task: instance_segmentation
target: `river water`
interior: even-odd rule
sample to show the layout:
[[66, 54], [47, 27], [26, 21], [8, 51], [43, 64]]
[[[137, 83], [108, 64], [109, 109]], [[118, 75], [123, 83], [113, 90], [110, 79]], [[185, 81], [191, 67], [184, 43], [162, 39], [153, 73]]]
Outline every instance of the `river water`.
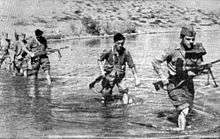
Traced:
[[[127, 37], [125, 45], [132, 55], [136, 64], [138, 70], [138, 74], [141, 79], [142, 85], [139, 87], [134, 87], [131, 71], [127, 68], [126, 83], [130, 90], [130, 95], [141, 103], [137, 105], [122, 106], [118, 105], [105, 107], [97, 101], [100, 95], [95, 93], [88, 89], [88, 84], [99, 75], [99, 69], [96, 61], [100, 52], [104, 49], [110, 49], [113, 43], [112, 38], [106, 39], [75, 40], [62, 42], [50, 43], [48, 47], [57, 48], [66, 48], [61, 50], [62, 58], [59, 62], [56, 53], [50, 54], [51, 68], [51, 72], [53, 83], [51, 87], [47, 85], [42, 72], [40, 74], [39, 81], [34, 83], [22, 77], [12, 77], [9, 71], [1, 70], [0, 74], [0, 137], [5, 138], [19, 138], [68, 137], [82, 138], [89, 137], [124, 137], [128, 138], [137, 137], [151, 138], [164, 137], [183, 137], [187, 136], [196, 137], [205, 137], [209, 136], [219, 137], [220, 127], [219, 125], [220, 121], [220, 89], [209, 86], [204, 86], [206, 77], [200, 77], [195, 80], [196, 95], [195, 98], [195, 111], [192, 117], [191, 123], [184, 132], [175, 132], [168, 129], [176, 126], [175, 122], [171, 122], [174, 116], [174, 109], [169, 100], [166, 93], [161, 91], [155, 92], [152, 83], [155, 77], [152, 73], [151, 61], [154, 56], [161, 53], [162, 49], [171, 45], [178, 45], [179, 41], [178, 36], [178, 32], [174, 33], [162, 33], [139, 35], [135, 37]], [[197, 41], [202, 42], [208, 53], [205, 57], [205, 61], [211, 61], [219, 58], [220, 46], [219, 31], [199, 31], [197, 37]], [[220, 64], [213, 65], [213, 72], [216, 77], [217, 83], [220, 84]]]

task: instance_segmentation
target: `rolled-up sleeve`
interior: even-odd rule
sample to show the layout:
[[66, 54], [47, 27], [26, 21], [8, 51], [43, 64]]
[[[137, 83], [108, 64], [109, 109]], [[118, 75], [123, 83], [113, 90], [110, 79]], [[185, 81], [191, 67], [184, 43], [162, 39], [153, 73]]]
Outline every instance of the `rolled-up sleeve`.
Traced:
[[127, 51], [126, 54], [126, 61], [129, 68], [131, 68], [135, 67], [135, 65], [132, 57], [129, 51]]
[[168, 61], [171, 57], [172, 59], [172, 50], [170, 49], [165, 49], [161, 54], [154, 57], [151, 63], [152, 63], [153, 68], [156, 73], [159, 77], [162, 77], [164, 75], [161, 65], [163, 62]]

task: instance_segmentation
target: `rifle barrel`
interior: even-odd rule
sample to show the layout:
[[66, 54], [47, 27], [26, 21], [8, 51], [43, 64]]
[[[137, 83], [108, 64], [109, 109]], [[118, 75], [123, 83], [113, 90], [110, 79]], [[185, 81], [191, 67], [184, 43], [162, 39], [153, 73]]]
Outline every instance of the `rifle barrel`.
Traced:
[[220, 62], [220, 59], [216, 60], [210, 63], [213, 64]]

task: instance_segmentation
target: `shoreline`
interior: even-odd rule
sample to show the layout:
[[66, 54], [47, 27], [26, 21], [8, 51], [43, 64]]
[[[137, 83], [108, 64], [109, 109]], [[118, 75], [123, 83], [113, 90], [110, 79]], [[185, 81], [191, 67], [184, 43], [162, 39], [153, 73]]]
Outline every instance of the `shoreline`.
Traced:
[[[99, 36], [93, 35], [81, 36], [65, 37], [58, 37], [55, 35], [54, 37], [49, 35], [49, 37], [46, 35], [45, 37], [49, 40], [47, 41], [51, 43], [54, 42], [58, 42], [69, 41], [74, 40], [89, 39], [104, 39], [111, 38], [115, 35], [109, 35]], [[174, 33], [179, 33], [179, 30], [172, 30], [156, 31], [152, 31], [154, 30], [146, 32], [134, 33], [123, 33], [123, 34], [125, 37], [134, 36], [142, 35], [147, 34], [159, 34]], [[202, 30], [202, 32], [220, 32], [220, 29], [214, 29], [216, 30], [210, 29], [205, 29], [207, 30]]]
[[[33, 35], [34, 30], [38, 28], [44, 31], [46, 35], [63, 38], [87, 38], [91, 36], [95, 38], [99, 36], [104, 38], [112, 35], [116, 32], [131, 34], [146, 34], [149, 32], [157, 32], [175, 30], [179, 30], [183, 24], [193, 24], [198, 30], [202, 30], [208, 28], [211, 30], [216, 28], [220, 28], [220, 9], [216, 8], [212, 10], [209, 6], [214, 6], [219, 3], [215, 0], [211, 1], [204, 0], [202, 1], [194, 0], [190, 3], [170, 0], [144, 1], [137, 0], [119, 1], [104, 0], [98, 1], [89, 0], [83, 1], [78, 0], [74, 1], [67, 0], [65, 1], [54, 0], [56, 1], [30, 0], [31, 1], [23, 0], [24, 1], [15, 0], [12, 2], [9, 0], [0, 0], [0, 30], [3, 31], [10, 32], [11, 37], [15, 30], [29, 35]], [[198, 4], [198, 8], [194, 6]], [[10, 8], [14, 8], [14, 10], [10, 10]]]

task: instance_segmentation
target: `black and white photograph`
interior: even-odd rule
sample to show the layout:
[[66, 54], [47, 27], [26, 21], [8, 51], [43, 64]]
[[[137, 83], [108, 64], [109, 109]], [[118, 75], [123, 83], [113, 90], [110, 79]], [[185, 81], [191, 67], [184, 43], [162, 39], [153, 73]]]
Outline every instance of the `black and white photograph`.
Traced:
[[161, 138], [165, 139], [174, 138], [182, 139], [189, 138], [220, 138], [220, 0], [0, 0], [0, 138], [24, 139], [22, 138], [35, 139], [45, 138], [52, 139], [64, 138], [95, 139], [156, 139]]

